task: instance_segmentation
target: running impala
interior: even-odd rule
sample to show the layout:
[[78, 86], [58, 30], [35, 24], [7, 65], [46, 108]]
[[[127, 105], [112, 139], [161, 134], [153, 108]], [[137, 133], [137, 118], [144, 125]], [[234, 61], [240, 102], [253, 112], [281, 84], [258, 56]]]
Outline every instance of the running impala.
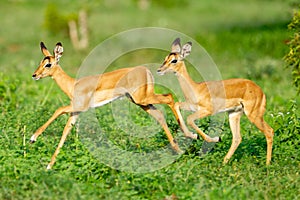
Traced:
[[57, 109], [50, 119], [35, 132], [30, 140], [33, 144], [46, 128], [58, 117], [63, 114], [69, 114], [70, 116], [64, 128], [59, 144], [54, 153], [49, 164], [48, 163], [47, 169], [51, 169], [61, 148], [65, 141], [80, 112], [84, 112], [93, 107], [99, 107], [124, 96], [128, 97], [134, 103], [139, 106], [157, 120], [157, 121], [163, 128], [172, 147], [176, 152], [180, 153], [181, 151], [178, 145], [171, 135], [165, 120], [164, 115], [152, 104], [167, 104], [173, 111], [177, 120], [178, 118], [174, 109], [174, 102], [171, 94], [154, 94], [154, 79], [152, 74], [146, 67], [141, 66], [130, 68], [125, 68], [102, 74], [80, 78], [81, 79], [76, 80], [65, 73], [58, 63], [63, 51], [62, 43], [57, 43], [53, 55], [48, 51], [43, 42], [41, 42], [40, 47], [43, 54], [45, 56], [32, 76], [35, 81], [46, 77], [52, 77], [61, 89], [70, 99], [70, 105], [64, 106]]
[[252, 123], [255, 124], [258, 129], [264, 133], [267, 141], [267, 151], [266, 164], [269, 165], [271, 160], [273, 137], [274, 133], [272, 128], [265, 122], [263, 117], [266, 105], [266, 97], [260, 87], [250, 80], [242, 79], [231, 79], [219, 81], [209, 81], [196, 83], [192, 80], [187, 71], [184, 60], [191, 52], [192, 44], [190, 41], [181, 47], [180, 40], [178, 37], [172, 44], [171, 52], [165, 59], [162, 65], [157, 72], [162, 75], [167, 72], [174, 72], [177, 77], [185, 98], [185, 102], [179, 102], [175, 103], [175, 110], [177, 113], [179, 119], [179, 123], [186, 136], [194, 138], [196, 137], [192, 134], [191, 134], [186, 126], [180, 111], [180, 109], [192, 111], [195, 112], [187, 117], [187, 123], [200, 134], [205, 141], [212, 142], [219, 142], [219, 137], [212, 138], [204, 133], [195, 123], [196, 119], [202, 118], [222, 112], [229, 112], [229, 122], [232, 134], [232, 144], [223, 162], [227, 163], [234, 153], [241, 141], [242, 140], [240, 132], [240, 118], [244, 113]]

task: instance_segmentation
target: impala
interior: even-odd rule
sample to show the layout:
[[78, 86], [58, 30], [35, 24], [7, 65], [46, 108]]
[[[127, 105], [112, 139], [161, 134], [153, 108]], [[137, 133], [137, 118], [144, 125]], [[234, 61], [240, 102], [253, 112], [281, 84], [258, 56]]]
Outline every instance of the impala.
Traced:
[[102, 74], [91, 76], [81, 78], [77, 80], [68, 76], [58, 64], [60, 58], [63, 52], [63, 48], [60, 42], [56, 44], [53, 55], [48, 51], [43, 42], [41, 42], [40, 47], [43, 54], [45, 56], [32, 76], [33, 79], [38, 80], [47, 77], [52, 77], [61, 89], [69, 98], [71, 102], [69, 105], [58, 108], [49, 120], [36, 131], [31, 137], [30, 142], [33, 144], [46, 128], [60, 115], [68, 113], [70, 116], [64, 128], [59, 144], [54, 153], [49, 164], [48, 163], [47, 169], [51, 169], [61, 148], [65, 141], [80, 112], [86, 111], [90, 108], [100, 107], [101, 106], [124, 96], [128, 97], [132, 102], [139, 106], [157, 120], [158, 122], [163, 128], [172, 147], [175, 151], [180, 153], [181, 151], [171, 134], [166, 123], [164, 116], [153, 104], [166, 104], [171, 108], [177, 120], [178, 118], [174, 109], [174, 102], [171, 94], [154, 94], [154, 79], [152, 74], [146, 67], [142, 66], [131, 68], [125, 68]]
[[182, 90], [185, 98], [185, 102], [176, 102], [175, 107], [180, 125], [186, 136], [194, 138], [196, 137], [190, 133], [184, 122], [180, 109], [192, 111], [195, 112], [187, 117], [187, 123], [200, 134], [205, 141], [212, 142], [219, 142], [219, 137], [212, 138], [201, 131], [195, 123], [196, 119], [202, 118], [222, 112], [229, 112], [229, 122], [232, 134], [232, 143], [230, 148], [224, 159], [224, 163], [227, 163], [234, 153], [241, 141], [242, 140], [240, 132], [240, 119], [243, 113], [247, 116], [250, 121], [255, 124], [258, 129], [264, 133], [267, 141], [267, 150], [266, 165], [270, 164], [272, 152], [273, 135], [274, 135], [273, 129], [265, 122], [263, 117], [266, 105], [266, 97], [260, 87], [250, 80], [242, 79], [231, 79], [219, 81], [209, 81], [196, 83], [191, 78], [188, 73], [183, 59], [191, 53], [192, 42], [187, 42], [181, 49], [180, 40], [178, 37], [172, 44], [171, 52], [165, 59], [162, 65], [157, 71], [160, 75], [162, 75], [167, 72], [174, 72], [176, 75]]

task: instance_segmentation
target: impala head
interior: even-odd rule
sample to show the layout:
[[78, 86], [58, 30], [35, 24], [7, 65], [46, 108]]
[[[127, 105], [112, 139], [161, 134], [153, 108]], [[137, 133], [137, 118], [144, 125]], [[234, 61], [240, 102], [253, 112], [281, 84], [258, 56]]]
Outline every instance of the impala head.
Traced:
[[172, 42], [171, 52], [165, 59], [162, 65], [157, 71], [158, 74], [162, 75], [166, 73], [167, 72], [172, 72], [177, 73], [180, 69], [184, 63], [183, 59], [190, 54], [191, 50], [192, 44], [191, 42], [187, 42], [181, 49], [180, 40], [180, 38], [176, 38], [178, 39], [175, 39], [173, 43]]
[[62, 56], [63, 50], [62, 44], [59, 42], [57, 43], [53, 53], [55, 54], [53, 56], [47, 49], [43, 42], [41, 42], [40, 45], [41, 50], [45, 57], [43, 58], [38, 67], [32, 76], [33, 79], [38, 80], [45, 77], [52, 76], [58, 66], [58, 63], [61, 56]]

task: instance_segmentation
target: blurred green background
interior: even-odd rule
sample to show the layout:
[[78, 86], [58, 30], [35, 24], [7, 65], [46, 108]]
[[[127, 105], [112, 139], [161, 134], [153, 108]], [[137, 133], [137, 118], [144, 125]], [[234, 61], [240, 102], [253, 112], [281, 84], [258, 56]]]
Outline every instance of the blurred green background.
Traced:
[[[183, 33], [195, 39], [206, 49], [221, 71], [223, 78], [241, 77], [254, 79], [263, 77], [271, 79], [267, 75], [272, 75], [284, 82], [290, 78], [288, 70], [283, 69], [282, 58], [288, 50], [286, 43], [290, 35], [287, 30], [287, 25], [291, 18], [293, 10], [293, 1], [228, 1], [174, 1], [139, 0], [125, 1], [84, 1], [80, 2], [66, 1], [57, 2], [49, 1], [7, 1], [1, 3], [0, 62], [1, 71], [6, 74], [14, 75], [21, 74], [28, 74], [28, 79], [41, 58], [39, 46], [39, 41], [44, 41], [51, 51], [57, 41], [61, 41], [65, 48], [64, 57], [60, 63], [68, 73], [75, 75], [81, 63], [91, 50], [104, 40], [116, 34], [133, 28], [148, 27], [162, 27], [172, 29]], [[73, 19], [77, 20], [79, 10], [86, 10], [88, 17], [88, 30], [89, 46], [83, 50], [77, 50], [72, 46], [68, 31], [67, 22]], [[158, 63], [163, 60], [165, 54], [156, 58]], [[278, 70], [285, 73], [285, 76], [278, 75]], [[174, 38], [169, 38], [171, 43]]]

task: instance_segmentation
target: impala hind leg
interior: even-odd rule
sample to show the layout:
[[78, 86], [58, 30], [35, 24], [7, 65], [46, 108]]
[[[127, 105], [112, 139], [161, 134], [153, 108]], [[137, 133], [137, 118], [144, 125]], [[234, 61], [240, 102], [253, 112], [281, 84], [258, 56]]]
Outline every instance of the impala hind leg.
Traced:
[[163, 114], [152, 105], [144, 106], [140, 105], [144, 110], [157, 120], [157, 122], [161, 125], [165, 132], [170, 143], [172, 148], [178, 153], [182, 153], [182, 151], [179, 147], [177, 142], [174, 139], [171, 133], [170, 132], [166, 122]]
[[59, 152], [63, 145], [69, 133], [76, 121], [78, 117], [79, 113], [71, 113], [71, 115], [68, 120], [63, 131], [63, 133], [57, 148], [56, 149], [52, 157], [50, 162], [47, 167], [48, 170], [51, 169], [55, 162], [56, 158], [59, 153]]
[[175, 108], [175, 105], [174, 100], [172, 94], [154, 94], [154, 91], [152, 91], [152, 95], [150, 95], [142, 100], [137, 102], [136, 103], [132, 97], [130, 97], [134, 103], [140, 104], [143, 105], [147, 105], [148, 103], [155, 104], [167, 104], [169, 106], [175, 117], [175, 118], [179, 125], [181, 124], [181, 120], [180, 122], [178, 114]]
[[[175, 117], [175, 118], [179, 125], [185, 136], [193, 139], [197, 139], [197, 134], [194, 134], [188, 130], [187, 126], [186, 126], [183, 118], [180, 112], [180, 104], [182, 103], [176, 102], [175, 104], [173, 98], [171, 94], [164, 94], [162, 95], [156, 95], [154, 96], [159, 97], [160, 102], [164, 102], [163, 103], [168, 105], [172, 111]], [[151, 103], [154, 101], [150, 101]]]
[[241, 142], [242, 138], [241, 139], [240, 128], [240, 119], [243, 113], [243, 111], [238, 111], [240, 112], [235, 112], [229, 113], [229, 122], [232, 134], [232, 143], [230, 148], [224, 159], [223, 164], [227, 163], [234, 153], [237, 148]]
[[266, 164], [269, 165], [271, 161], [272, 153], [272, 148], [274, 132], [272, 128], [265, 122], [263, 118], [259, 119], [261, 120], [258, 120], [254, 123], [265, 135], [267, 142], [267, 151]]
[[30, 139], [30, 143], [34, 143], [38, 137], [40, 135], [41, 135], [44, 130], [58, 117], [63, 114], [71, 112], [72, 108], [72, 106], [68, 105], [70, 106], [66, 106], [58, 108], [55, 112], [44, 125], [43, 125], [32, 135]]
[[266, 138], [267, 142], [267, 149], [266, 164], [269, 165], [271, 161], [272, 153], [272, 148], [274, 132], [272, 128], [265, 122], [262, 115], [258, 116], [248, 116], [249, 120], [256, 125], [257, 128], [262, 132], [263, 132]]
[[267, 144], [267, 149], [266, 164], [269, 165], [271, 161], [272, 153], [272, 148], [274, 132], [272, 128], [265, 122], [263, 116], [264, 116], [265, 108], [265, 96], [258, 108], [252, 109], [248, 109], [251, 108], [251, 105], [249, 105], [245, 104], [245, 113], [249, 120], [262, 132], [263, 132], [266, 138]]
[[194, 113], [188, 116], [187, 121], [190, 126], [197, 131], [197, 132], [205, 141], [210, 142], [218, 142], [220, 141], [220, 137], [217, 136], [212, 138], [206, 134], [195, 124], [195, 120], [201, 118], [205, 118], [203, 117], [209, 116], [209, 113], [205, 114], [206, 113], [202, 110], [199, 110]]

